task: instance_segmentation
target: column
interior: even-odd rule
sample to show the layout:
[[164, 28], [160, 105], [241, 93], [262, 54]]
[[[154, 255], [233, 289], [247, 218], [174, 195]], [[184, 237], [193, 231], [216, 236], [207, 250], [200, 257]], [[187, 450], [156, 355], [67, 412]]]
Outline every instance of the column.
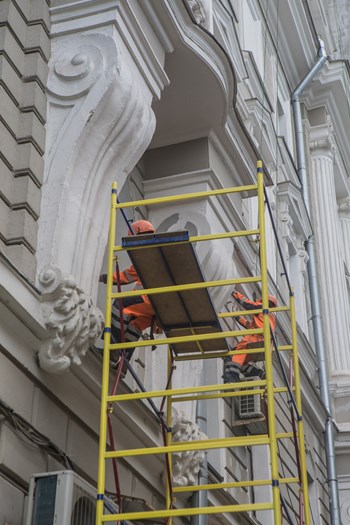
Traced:
[[344, 260], [349, 271], [350, 271], [350, 196], [345, 199], [341, 200], [338, 208], [342, 239], [342, 245]]
[[311, 127], [310, 136], [310, 142], [312, 169], [311, 186], [313, 213], [313, 225], [317, 246], [320, 293], [323, 305], [323, 321], [324, 333], [329, 359], [329, 366], [332, 379], [350, 379], [350, 358], [349, 345], [350, 341], [349, 326], [350, 317], [349, 312], [349, 305], [342, 252], [342, 243], [338, 217], [338, 210], [334, 178], [334, 159], [336, 150], [332, 138], [332, 128], [328, 125]]

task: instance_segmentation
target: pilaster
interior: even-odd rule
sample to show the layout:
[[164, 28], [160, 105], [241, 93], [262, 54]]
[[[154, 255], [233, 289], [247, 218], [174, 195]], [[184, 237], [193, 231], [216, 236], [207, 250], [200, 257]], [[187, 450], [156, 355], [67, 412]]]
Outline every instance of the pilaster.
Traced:
[[312, 171], [311, 187], [312, 191], [315, 235], [317, 241], [320, 284], [323, 306], [324, 335], [328, 352], [331, 378], [336, 383], [350, 380], [350, 359], [349, 346], [350, 342], [349, 325], [350, 318], [349, 311], [349, 306], [342, 253], [342, 244], [339, 226], [336, 191], [334, 177], [334, 164], [336, 151], [332, 127], [328, 124], [323, 126], [316, 126], [310, 129], [310, 140]]

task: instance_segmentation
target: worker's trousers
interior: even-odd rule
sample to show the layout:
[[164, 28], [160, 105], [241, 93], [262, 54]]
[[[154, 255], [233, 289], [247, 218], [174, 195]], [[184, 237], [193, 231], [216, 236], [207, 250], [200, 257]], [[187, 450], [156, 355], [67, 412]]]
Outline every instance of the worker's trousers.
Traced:
[[[264, 354], [257, 353], [255, 354], [242, 354], [229, 356], [224, 359], [224, 383], [236, 382], [240, 380], [240, 374], [242, 374], [246, 377], [262, 377], [264, 371], [250, 363], [255, 362], [262, 359]], [[255, 348], [263, 348], [264, 344], [264, 340], [252, 340], [244, 337], [234, 348], [234, 350], [241, 350]]]

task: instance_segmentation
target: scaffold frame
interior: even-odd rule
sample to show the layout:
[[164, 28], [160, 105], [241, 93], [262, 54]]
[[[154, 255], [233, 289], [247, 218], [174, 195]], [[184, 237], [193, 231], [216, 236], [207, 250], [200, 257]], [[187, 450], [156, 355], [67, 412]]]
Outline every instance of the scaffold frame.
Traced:
[[[304, 431], [303, 427], [298, 348], [294, 295], [290, 292], [289, 305], [269, 308], [268, 293], [268, 279], [264, 203], [264, 177], [262, 163], [257, 161], [257, 184], [252, 185], [122, 203], [117, 202], [117, 184], [113, 183], [111, 195], [109, 240], [108, 249], [106, 303], [101, 398], [100, 431], [96, 517], [96, 525], [100, 525], [105, 522], [127, 520], [143, 520], [163, 518], [171, 525], [173, 517], [265, 510], [273, 510], [274, 525], [281, 525], [282, 519], [280, 485], [298, 483], [303, 496], [303, 517], [305, 525], [310, 525], [310, 518]], [[260, 275], [157, 288], [151, 288], [134, 291], [113, 292], [114, 259], [123, 247], [115, 244], [117, 210], [131, 207], [164, 205], [168, 203], [188, 201], [241, 192], [257, 193], [259, 227], [255, 229], [189, 237], [189, 243], [247, 236], [260, 236]], [[238, 284], [261, 284], [262, 309], [250, 310], [248, 314], [259, 313], [263, 314], [263, 328], [224, 331], [219, 333], [183, 336], [157, 339], [157, 345], [167, 344], [168, 349], [168, 375], [170, 379], [165, 390], [109, 395], [110, 351], [150, 346], [149, 341], [111, 344], [112, 301], [134, 296], [149, 295], [222, 286], [232, 286]], [[267, 434], [241, 436], [172, 443], [171, 426], [172, 404], [185, 401], [244, 396], [254, 387], [254, 393], [267, 395]], [[205, 450], [241, 446], [253, 446], [267, 444], [270, 451], [270, 479], [227, 482], [187, 487], [171, 487], [171, 453], [180, 451]], [[164, 453], [168, 462], [168, 473], [165, 484], [165, 509], [103, 515], [103, 503], [105, 488], [106, 461], [111, 459]], [[164, 446], [136, 449], [107, 451], [107, 414], [113, 403], [157, 398], [165, 399], [167, 431]], [[266, 379], [228, 384], [221, 384], [173, 389], [171, 382], [172, 360], [214, 359], [244, 352], [264, 354]], [[217, 507], [177, 508], [174, 504], [174, 494], [192, 491], [225, 489], [226, 488], [268, 485], [272, 486], [272, 500], [267, 502], [227, 505]], [[276, 433], [275, 394], [285, 392], [294, 395], [297, 418], [297, 435], [300, 457], [300, 472], [297, 476], [281, 477], [279, 471], [278, 440], [293, 438], [293, 432]], [[171, 355], [171, 345], [175, 343], [242, 336], [250, 334], [263, 334], [265, 347], [258, 349], [189, 355]], [[275, 387], [273, 378], [272, 350], [291, 352], [293, 361], [294, 383], [291, 387]], [[269, 316], [271, 312], [289, 312], [291, 325], [291, 343], [272, 349]], [[244, 315], [247, 311], [218, 313], [218, 317], [226, 318]], [[142, 247], [131, 247], [127, 250], [142, 249]]]

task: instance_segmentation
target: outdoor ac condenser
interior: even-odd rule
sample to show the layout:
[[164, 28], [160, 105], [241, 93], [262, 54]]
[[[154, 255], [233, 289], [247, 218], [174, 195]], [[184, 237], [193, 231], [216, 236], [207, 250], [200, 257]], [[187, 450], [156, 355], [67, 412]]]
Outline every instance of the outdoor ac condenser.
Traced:
[[[251, 389], [252, 393], [247, 395], [239, 396], [239, 418], [246, 421], [251, 433], [256, 434], [265, 434], [267, 431], [265, 413], [265, 401], [260, 394], [254, 394], [254, 390], [261, 387], [256, 387]], [[247, 379], [244, 380], [249, 381], [259, 380], [259, 377], [254, 377]]]
[[[31, 475], [29, 490], [27, 515], [25, 525], [95, 525], [96, 489], [74, 472], [68, 470], [55, 472], [37, 474]], [[105, 501], [105, 514], [118, 513], [118, 508], [111, 500]]]

